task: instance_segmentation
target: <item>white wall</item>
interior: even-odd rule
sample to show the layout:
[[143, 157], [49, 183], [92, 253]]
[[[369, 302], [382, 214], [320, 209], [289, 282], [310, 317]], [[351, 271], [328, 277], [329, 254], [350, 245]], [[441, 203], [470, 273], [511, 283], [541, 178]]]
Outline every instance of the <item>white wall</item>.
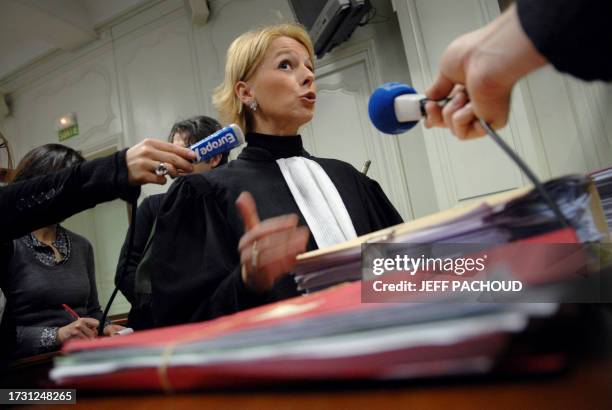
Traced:
[[[612, 165], [612, 86], [599, 83], [586, 83], [559, 73], [548, 67], [530, 75], [514, 89], [509, 125], [501, 132], [502, 137], [522, 156], [540, 177], [545, 179], [572, 172], [583, 172]], [[465, 142], [458, 141], [447, 130], [437, 129], [427, 130], [422, 128], [438, 203], [444, 208], [485, 195], [510, 189], [529, 183], [491, 140], [486, 138]], [[447, 45], [457, 36], [486, 24], [500, 14], [497, 0], [394, 0], [393, 4], [397, 12], [407, 59], [414, 87], [423, 91], [435, 78], [440, 57]]]
[[[63, 226], [86, 237], [90, 242], [94, 250], [94, 256], [96, 279], [98, 286], [98, 298], [103, 311], [114, 289], [114, 279], [118, 257], [128, 225], [128, 220], [126, 212], [126, 204], [118, 199], [98, 205], [94, 208], [75, 215], [63, 222]], [[128, 312], [130, 304], [119, 291], [110, 311], [110, 315]]]
[[612, 165], [612, 85], [599, 82], [587, 83], [557, 72], [551, 66], [534, 73], [521, 83], [521, 91], [530, 98], [525, 102], [529, 115], [529, 124], [535, 140], [539, 142], [540, 161], [546, 177], [597, 169]]

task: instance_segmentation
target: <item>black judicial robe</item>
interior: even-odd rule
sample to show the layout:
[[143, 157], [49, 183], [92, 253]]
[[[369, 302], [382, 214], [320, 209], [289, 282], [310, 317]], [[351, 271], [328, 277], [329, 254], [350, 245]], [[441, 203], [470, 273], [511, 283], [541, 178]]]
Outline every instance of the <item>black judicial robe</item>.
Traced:
[[[275, 160], [300, 155], [319, 162], [337, 188], [351, 218], [357, 234], [361, 235], [400, 223], [402, 219], [376, 182], [365, 176], [349, 164], [338, 160], [312, 157], [302, 147], [301, 136], [281, 137], [250, 133], [246, 137], [248, 145], [235, 161], [204, 174], [188, 175], [177, 180], [169, 190], [160, 211], [150, 253], [139, 268], [151, 272], [153, 312], [155, 325], [162, 326], [210, 319], [298, 295], [292, 275], [287, 275], [278, 281], [271, 290], [263, 293], [255, 293], [246, 288], [241, 279], [240, 258], [237, 245], [244, 232], [243, 222], [235, 206], [235, 201], [242, 191], [249, 191], [255, 199], [260, 220], [290, 213], [299, 215], [301, 226], [306, 224]], [[307, 250], [318, 249], [311, 234]]]

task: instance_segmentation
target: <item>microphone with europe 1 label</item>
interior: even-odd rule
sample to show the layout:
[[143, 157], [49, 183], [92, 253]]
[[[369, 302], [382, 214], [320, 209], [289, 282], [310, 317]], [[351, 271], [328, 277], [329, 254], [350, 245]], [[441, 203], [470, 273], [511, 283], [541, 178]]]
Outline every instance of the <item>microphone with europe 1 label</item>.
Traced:
[[236, 124], [231, 124], [220, 129], [209, 136], [190, 146], [189, 148], [196, 153], [197, 156], [195, 162], [205, 161], [217, 155], [228, 151], [241, 145], [245, 142], [245, 137], [240, 127]]
[[[192, 145], [189, 148], [196, 153], [196, 158], [195, 162], [205, 161], [217, 155], [228, 151], [241, 145], [246, 141], [243, 133], [239, 126], [234, 123], [220, 129], [207, 137]], [[104, 310], [98, 333], [103, 335], [104, 324], [109, 311], [118, 291], [118, 287], [116, 286]], [[132, 253], [134, 229], [129, 229], [130, 235], [128, 241], [128, 248], [127, 253], [128, 257]], [[155, 171], [159, 175], [165, 175], [169, 172], [162, 162]], [[127, 264], [124, 267], [115, 282], [120, 284], [121, 278], [125, 277]], [[134, 224], [136, 219], [136, 207], [133, 203], [132, 210], [132, 224]], [[129, 333], [128, 327], [116, 333], [121, 335]]]

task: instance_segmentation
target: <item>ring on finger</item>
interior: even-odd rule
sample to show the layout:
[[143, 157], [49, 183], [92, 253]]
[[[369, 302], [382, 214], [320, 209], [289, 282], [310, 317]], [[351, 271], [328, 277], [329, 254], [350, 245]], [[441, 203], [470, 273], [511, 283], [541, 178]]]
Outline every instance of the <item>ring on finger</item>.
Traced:
[[160, 176], [164, 176], [168, 174], [169, 170], [167, 164], [163, 163], [165, 162], [161, 162], [156, 166], [155, 171], [156, 175]]

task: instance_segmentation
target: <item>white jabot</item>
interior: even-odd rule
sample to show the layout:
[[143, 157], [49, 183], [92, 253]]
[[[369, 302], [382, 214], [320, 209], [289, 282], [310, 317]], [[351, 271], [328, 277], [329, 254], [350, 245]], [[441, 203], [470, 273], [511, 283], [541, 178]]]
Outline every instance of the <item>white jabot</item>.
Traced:
[[321, 166], [314, 161], [303, 157], [280, 158], [276, 161], [289, 188], [310, 229], [319, 248], [323, 248], [352, 239], [357, 236], [349, 214], [336, 187]]

